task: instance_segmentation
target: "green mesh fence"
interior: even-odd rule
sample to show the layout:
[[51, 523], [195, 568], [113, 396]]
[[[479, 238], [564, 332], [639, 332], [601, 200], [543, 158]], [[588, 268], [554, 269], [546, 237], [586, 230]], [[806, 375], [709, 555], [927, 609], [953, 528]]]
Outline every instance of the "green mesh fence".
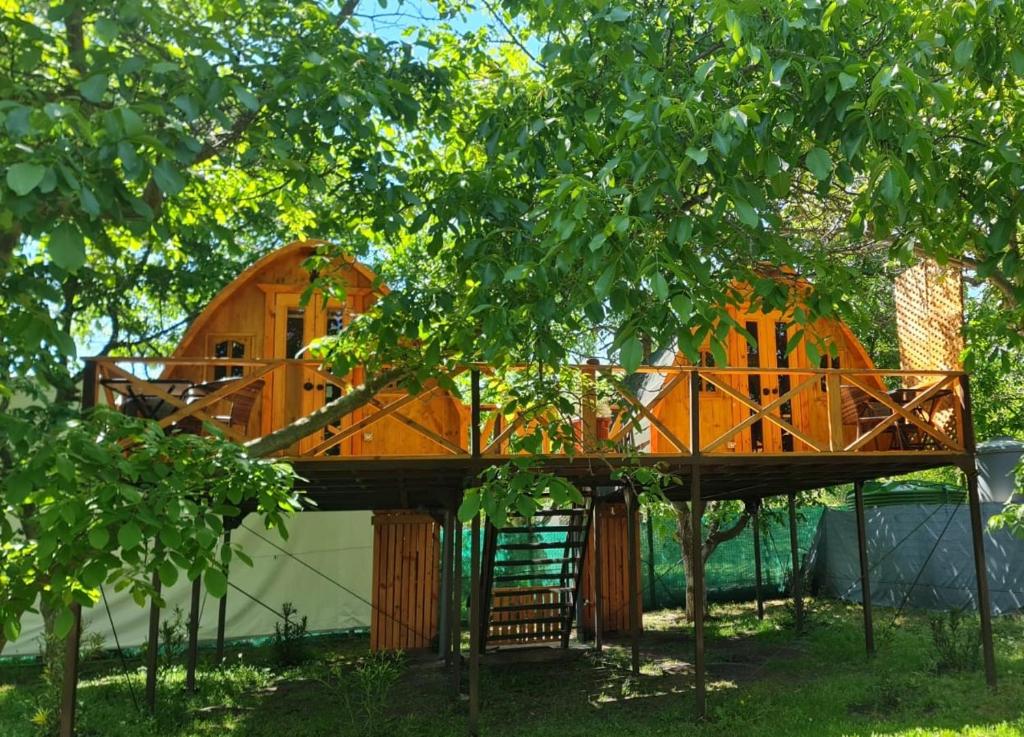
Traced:
[[[674, 518], [655, 518], [651, 521], [645, 517], [640, 526], [641, 581], [645, 610], [684, 606], [686, 585]], [[738, 601], [754, 599], [755, 571], [752, 528], [748, 526], [740, 535], [719, 545], [708, 560], [705, 573], [709, 599], [715, 601]], [[791, 570], [788, 518], [783, 512], [774, 519], [762, 519], [761, 543], [762, 565], [762, 592], [765, 597], [783, 596], [788, 592]], [[798, 545], [802, 562], [813, 545], [823, 511], [821, 507], [801, 507], [797, 514]], [[470, 581], [471, 529], [463, 527], [462, 541], [464, 582]], [[564, 533], [540, 533], [529, 538], [533, 542], [548, 541], [561, 543], [565, 538]], [[499, 560], [514, 556], [519, 559], [529, 558], [529, 551], [499, 551]], [[553, 569], [537, 567], [537, 571]], [[537, 581], [541, 586], [549, 582]], [[523, 566], [520, 571], [530, 570]]]

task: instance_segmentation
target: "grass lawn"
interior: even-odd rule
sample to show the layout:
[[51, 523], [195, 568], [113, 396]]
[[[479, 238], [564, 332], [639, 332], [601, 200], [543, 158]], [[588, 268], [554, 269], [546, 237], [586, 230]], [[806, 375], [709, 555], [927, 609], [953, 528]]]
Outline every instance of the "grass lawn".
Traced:
[[[1024, 737], [1024, 618], [1015, 616], [995, 620], [1000, 687], [994, 692], [986, 688], [981, 671], [937, 674], [927, 615], [909, 614], [891, 628], [892, 611], [876, 609], [878, 656], [869, 662], [864, 656], [859, 608], [817, 599], [810, 602], [810, 623], [804, 636], [794, 636], [783, 604], [770, 605], [768, 620], [758, 623], [749, 605], [713, 605], [708, 631], [710, 682], [708, 722], [693, 724], [689, 663], [692, 650], [688, 631], [676, 609], [646, 614], [640, 678], [630, 675], [628, 643], [614, 640], [600, 656], [585, 649], [505, 652], [482, 659], [482, 733], [490, 737], [614, 737], [668, 735], [767, 737], [839, 737], [844, 735]], [[447, 696], [447, 673], [431, 657], [408, 657], [389, 692], [373, 687], [369, 669], [358, 682], [350, 673], [369, 645], [366, 636], [318, 640], [309, 647], [310, 659], [299, 667], [275, 668], [270, 649], [254, 648], [233, 651], [227, 667], [200, 671], [200, 693], [192, 699], [182, 694], [183, 670], [173, 666], [162, 674], [157, 718], [144, 717], [134, 705], [118, 660], [87, 661], [80, 693], [80, 735], [111, 737], [165, 736], [170, 737], [304, 737], [372, 735], [436, 737], [465, 734], [465, 703], [452, 703]], [[0, 668], [0, 737], [33, 735], [32, 715], [44, 700], [37, 666], [9, 665]], [[135, 698], [141, 698], [143, 675], [139, 662], [131, 662]], [[356, 682], [366, 684], [366, 699], [352, 694]], [[340, 673], [350, 687], [343, 690], [335, 679]], [[382, 708], [371, 705], [380, 696]]]

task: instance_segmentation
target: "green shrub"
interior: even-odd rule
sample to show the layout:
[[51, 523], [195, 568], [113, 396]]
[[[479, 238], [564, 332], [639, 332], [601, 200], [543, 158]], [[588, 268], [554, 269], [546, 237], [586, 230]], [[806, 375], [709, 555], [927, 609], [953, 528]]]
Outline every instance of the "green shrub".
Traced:
[[935, 667], [938, 672], [954, 672], [978, 669], [980, 662], [981, 639], [977, 619], [972, 616], [965, 616], [959, 609], [951, 609], [945, 614], [936, 614], [929, 617], [932, 640], [936, 653]]
[[307, 616], [299, 618], [297, 609], [289, 602], [283, 602], [282, 607], [283, 621], [275, 624], [275, 633], [273, 650], [276, 662], [282, 667], [291, 667], [302, 663], [307, 658], [307, 653], [304, 640], [307, 632]]

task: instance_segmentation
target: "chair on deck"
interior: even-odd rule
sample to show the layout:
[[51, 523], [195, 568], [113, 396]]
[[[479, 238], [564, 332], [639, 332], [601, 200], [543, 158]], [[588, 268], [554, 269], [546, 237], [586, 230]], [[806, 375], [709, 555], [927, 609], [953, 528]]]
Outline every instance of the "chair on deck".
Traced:
[[[264, 379], [257, 379], [234, 392], [230, 392], [218, 402], [206, 409], [211, 410], [226, 403], [231, 406], [227, 414], [214, 415], [209, 411], [205, 412], [215, 419], [231, 428], [244, 433], [248, 425], [253, 408], [265, 385]], [[238, 377], [234, 377], [193, 385], [185, 394], [186, 402], [194, 402], [221, 389], [228, 383], [238, 381]], [[177, 422], [169, 429], [173, 432], [181, 432], [199, 435], [203, 433], [202, 420], [193, 416], [187, 416]]]
[[[892, 416], [890, 408], [873, 398], [860, 387], [849, 385], [841, 385], [840, 390], [841, 412], [842, 424], [857, 427], [857, 437], [862, 436]], [[884, 450], [903, 450], [905, 445], [900, 422], [897, 420], [886, 427], [877, 438], [888, 437], [889, 441], [888, 446], [878, 448]]]

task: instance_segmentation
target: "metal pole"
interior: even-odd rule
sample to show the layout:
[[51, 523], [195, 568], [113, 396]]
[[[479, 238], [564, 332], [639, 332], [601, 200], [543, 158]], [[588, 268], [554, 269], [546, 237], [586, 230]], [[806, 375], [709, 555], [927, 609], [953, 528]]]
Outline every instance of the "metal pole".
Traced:
[[452, 663], [451, 645], [451, 626], [449, 620], [449, 616], [451, 609], [451, 599], [452, 569], [454, 545], [454, 514], [451, 509], [447, 509], [444, 514], [443, 537], [439, 607], [439, 624], [438, 653], [444, 660], [446, 667]]
[[972, 540], [977, 584], [978, 605], [986, 680], [989, 686], [994, 688], [997, 684], [997, 677], [995, 665], [987, 569], [985, 555], [980, 502], [978, 490], [978, 475], [975, 468], [966, 473], [967, 479]]
[[978, 604], [986, 679], [989, 686], [994, 688], [997, 682], [992, 631], [987, 568], [985, 554], [978, 481], [976, 454], [976, 440], [974, 432], [971, 393], [969, 380], [966, 374], [961, 377], [961, 386], [963, 398], [963, 415], [964, 447], [969, 456], [969, 463], [963, 467], [967, 482], [969, 507], [978, 599]]
[[[218, 606], [218, 614], [216, 640], [216, 649], [215, 662], [219, 665], [223, 662], [224, 658], [225, 640], [227, 595], [225, 590], [225, 594], [219, 599]], [[230, 529], [224, 531], [223, 540], [223, 546], [230, 548], [231, 533]], [[225, 572], [227, 575], [228, 571], [226, 566]]]
[[628, 571], [629, 619], [631, 646], [631, 659], [632, 671], [634, 675], [639, 675], [640, 669], [640, 651], [639, 647], [640, 631], [639, 593], [637, 549], [638, 545], [637, 523], [638, 513], [635, 494], [632, 488], [626, 487], [624, 496], [626, 504], [627, 524], [627, 559]]
[[188, 623], [188, 638], [185, 689], [188, 693], [196, 693], [196, 672], [198, 660], [198, 634], [200, 610], [200, 603], [202, 580], [198, 575], [192, 584], [191, 594], [190, 613]]
[[647, 569], [650, 591], [651, 611], [658, 609], [657, 595], [656, 590], [656, 577], [654, 555], [654, 543], [653, 518], [649, 509], [646, 516], [647, 520], [646, 536], [648, 552]]
[[593, 605], [594, 646], [596, 652], [601, 652], [603, 647], [603, 586], [602, 582], [603, 572], [603, 551], [601, 546], [600, 519], [599, 511], [600, 503], [595, 496], [593, 503], [591, 531], [593, 542], [593, 563], [592, 567], [593, 579], [592, 594], [594, 598]]
[[471, 584], [470, 607], [470, 651], [469, 674], [469, 734], [475, 737], [479, 734], [480, 692], [479, 674], [480, 644], [481, 589], [480, 582], [480, 515], [478, 514], [472, 519], [471, 532]]
[[145, 697], [147, 706], [151, 714], [155, 714], [159, 634], [160, 610], [158, 600], [161, 590], [161, 581], [158, 573], [154, 573], [152, 581], [154, 590], [154, 594], [150, 607], [146, 664], [146, 676]]
[[758, 621], [763, 620], [764, 616], [764, 604], [762, 586], [762, 565], [760, 535], [760, 501], [758, 501], [753, 513], [753, 539], [755, 571], [755, 597]]
[[788, 506], [792, 565], [791, 590], [794, 606], [796, 628], [798, 632], [803, 632], [803, 611], [802, 588], [797, 529], [795, 493], [788, 493]]
[[865, 645], [868, 656], [874, 656], [875, 650], [873, 632], [873, 618], [869, 571], [869, 564], [866, 539], [866, 526], [863, 493], [863, 481], [857, 480], [854, 484], [855, 503], [862, 598], [862, 602], [865, 636]]
[[458, 699], [461, 691], [462, 642], [461, 623], [462, 591], [462, 523], [455, 514], [453, 542], [453, 555], [452, 588], [449, 616], [451, 631], [452, 665], [451, 676], [451, 691], [453, 699]]
[[693, 552], [694, 569], [691, 577], [694, 587], [693, 597], [695, 706], [695, 715], [698, 721], [703, 720], [706, 714], [705, 650], [704, 633], [704, 573], [702, 520], [703, 506], [701, 491], [699, 385], [700, 378], [697, 369], [690, 372], [690, 431], [691, 453], [694, 461], [691, 467], [691, 548]]
[[73, 737], [75, 730], [75, 726], [81, 631], [81, 606], [74, 602], [71, 606], [73, 622], [65, 644], [65, 658], [61, 697], [59, 732], [60, 737]]

